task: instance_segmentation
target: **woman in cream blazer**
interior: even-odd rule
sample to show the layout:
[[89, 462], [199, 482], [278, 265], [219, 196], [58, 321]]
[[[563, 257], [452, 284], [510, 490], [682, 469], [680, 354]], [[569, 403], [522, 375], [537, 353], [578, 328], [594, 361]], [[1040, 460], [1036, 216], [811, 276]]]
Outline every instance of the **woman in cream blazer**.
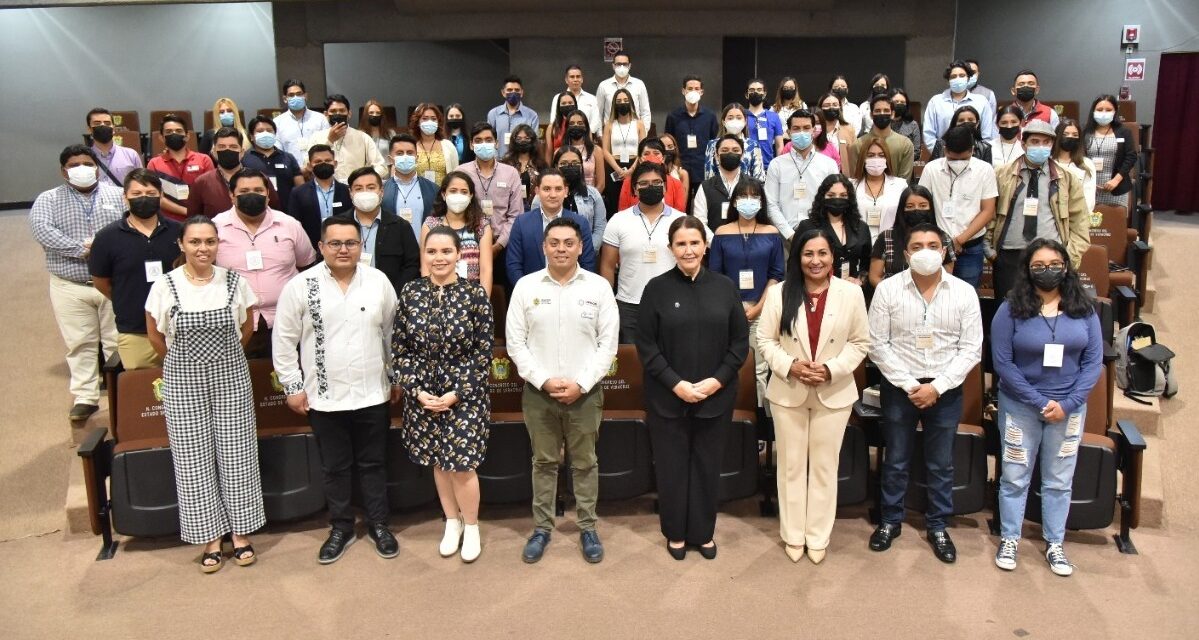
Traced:
[[867, 312], [861, 287], [833, 276], [835, 259], [828, 230], [817, 228], [795, 235], [783, 284], [769, 288], [757, 330], [759, 347], [773, 374], [765, 392], [774, 417], [777, 451], [780, 530], [789, 557], [797, 563], [806, 551], [813, 564], [823, 561], [835, 517], [839, 452], [852, 405], [859, 397], [853, 373], [867, 354], [869, 343]]

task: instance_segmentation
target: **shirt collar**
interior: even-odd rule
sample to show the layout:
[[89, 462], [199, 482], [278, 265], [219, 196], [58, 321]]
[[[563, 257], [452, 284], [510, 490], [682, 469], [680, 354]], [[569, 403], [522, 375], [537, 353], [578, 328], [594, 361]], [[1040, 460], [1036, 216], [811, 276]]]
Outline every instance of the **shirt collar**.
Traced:
[[[249, 233], [248, 229], [237, 213], [234, 208], [231, 208], [217, 217], [225, 216], [221, 223], [217, 223], [223, 226], [237, 228]], [[262, 222], [257, 229], [259, 234], [274, 225], [273, 212], [275, 211], [268, 206], [263, 216]]]
[[[120, 220], [120, 224], [119, 228], [125, 231], [142, 235], [140, 230], [133, 227], [130, 223], [131, 213], [126, 213], [124, 217]], [[165, 230], [166, 224], [162, 215], [161, 211], [157, 217], [157, 222], [156, 226], [151, 232], [150, 237], [152, 238]]]
[[[332, 273], [331, 269], [327, 263], [322, 261], [320, 265], [321, 270], [320, 275], [336, 285], [336, 279]], [[347, 292], [361, 279], [362, 269], [358, 267], [361, 265], [355, 265], [355, 271], [347, 288]]]
[[578, 263], [576, 263], [574, 272], [564, 285], [560, 285], [550, 272], [548, 266], [543, 270], [544, 274], [542, 278], [542, 282], [547, 282], [564, 286], [569, 285], [584, 278], [583, 269]]

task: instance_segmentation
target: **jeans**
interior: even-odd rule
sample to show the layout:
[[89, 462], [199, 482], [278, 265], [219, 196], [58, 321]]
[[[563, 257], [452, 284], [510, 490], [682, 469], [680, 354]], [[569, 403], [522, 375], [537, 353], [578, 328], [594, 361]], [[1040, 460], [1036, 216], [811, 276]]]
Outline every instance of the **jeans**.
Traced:
[[953, 275], [977, 288], [983, 271], [984, 251], [983, 243], [979, 242], [973, 246], [966, 247], [956, 254], [956, 260], [954, 266]]
[[1002, 470], [999, 497], [1002, 538], [1020, 538], [1034, 462], [1039, 458], [1041, 479], [1043, 539], [1049, 543], [1061, 543], [1064, 538], [1066, 522], [1071, 504], [1073, 479], [1085, 420], [1086, 404], [1060, 422], [1048, 423], [1043, 420], [1039, 408], [1019, 402], [1001, 390], [999, 394], [998, 421], [1003, 434]]
[[352, 504], [352, 469], [357, 472], [363, 504], [368, 524], [386, 523], [389, 511], [387, 493], [386, 448], [390, 420], [388, 403], [353, 410], [329, 412], [309, 410], [309, 421], [319, 448], [330, 523], [334, 530], [353, 531], [355, 519]]
[[902, 523], [904, 516], [904, 501], [908, 486], [911, 460], [914, 447], [917, 421], [922, 425], [924, 450], [928, 489], [928, 504], [925, 516], [927, 529], [931, 532], [946, 529], [946, 519], [953, 513], [953, 455], [955, 438], [962, 411], [962, 392], [960, 387], [946, 391], [931, 408], [919, 409], [908, 399], [906, 392], [883, 379], [880, 385], [883, 418], [882, 427], [886, 447], [881, 476], [881, 522], [893, 525]]

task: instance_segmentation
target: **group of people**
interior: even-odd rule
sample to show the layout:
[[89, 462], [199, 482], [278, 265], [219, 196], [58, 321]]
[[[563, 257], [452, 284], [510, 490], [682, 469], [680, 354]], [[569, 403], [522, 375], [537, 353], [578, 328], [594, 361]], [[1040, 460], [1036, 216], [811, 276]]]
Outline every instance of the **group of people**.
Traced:
[[[34, 236], [45, 249], [52, 302], [68, 350], [74, 421], [97, 410], [99, 352], [118, 353], [125, 369], [161, 366], [183, 541], [202, 545], [201, 570], [212, 573], [223, 565], [222, 540], [231, 536], [236, 564], [251, 564], [257, 556], [247, 536], [265, 523], [247, 358], [271, 358], [292, 410], [308, 418], [320, 450], [331, 529], [317, 560], [334, 563], [356, 539], [351, 480], [357, 476], [368, 535], [383, 558], [400, 553], [388, 522], [385, 454], [391, 404], [403, 401], [403, 441], [412, 462], [432, 467], [446, 527], [438, 552], [472, 563], [480, 554], [478, 465], [485, 459], [490, 415], [488, 372], [494, 344], [501, 339], [525, 383], [522, 402], [532, 447], [534, 530], [521, 554], [526, 563], [540, 560], [551, 540], [558, 465], [569, 454], [583, 558], [598, 563], [605, 553], [596, 529], [601, 384], [620, 342], [635, 344], [640, 356], [665, 547], [678, 560], [690, 549], [714, 559], [719, 472], [741, 367], [752, 356], [757, 397], [776, 425], [781, 540], [790, 560], [824, 561], [835, 517], [838, 451], [859, 388], [853, 375], [867, 355], [882, 373], [882, 514], [869, 548], [884, 552], [900, 534], [917, 426], [921, 424], [929, 496], [925, 528], [935, 556], [948, 563], [957, 557], [946, 523], [952, 511], [953, 435], [961, 415], [963, 382], [981, 360], [983, 329], [977, 291], [985, 259], [992, 262], [995, 298], [1004, 300], [990, 329], [1003, 444], [1000, 502], [1003, 530], [995, 564], [1012, 570], [1033, 466], [1040, 461], [1047, 563], [1061, 576], [1073, 570], [1061, 546], [1087, 398], [1101, 371], [1099, 322], [1076, 269], [1087, 246], [1090, 205], [1126, 195], [1136, 150], [1109, 94], [1095, 98], [1085, 128], [1039, 103], [1036, 73], [1024, 70], [1014, 78], [1011, 103], [996, 111], [995, 94], [978, 84], [977, 61], [953, 61], [946, 70], [947, 90], [926, 102], [922, 128], [912, 121], [906, 92], [879, 73], [862, 105], [850, 103], [846, 78], [836, 75], [810, 110], [793, 78], [783, 78], [770, 102], [762, 79], [747, 82], [746, 105], [731, 103], [716, 113], [702, 106], [703, 79], [688, 75], [661, 137], [651, 137], [648, 94], [622, 51], [594, 96], [582, 89], [582, 69], [570, 65], [543, 132], [516, 75], [503, 79], [503, 103], [469, 126], [459, 105], [418, 104], [405, 131], [396, 131], [378, 101], [368, 101], [359, 129], [349, 126], [350, 99], [329, 95], [323, 114], [309, 109], [303, 82], [289, 79], [282, 87], [286, 112], [241, 123], [232, 99], [218, 99], [205, 153], [188, 150], [185, 119], [167, 115], [160, 127], [167, 148], [146, 165], [113, 144], [112, 114], [98, 107], [87, 114], [91, 146], [68, 145], [58, 158], [65, 183], [38, 196], [29, 217]], [[934, 155], [917, 180], [914, 169], [922, 144]]]

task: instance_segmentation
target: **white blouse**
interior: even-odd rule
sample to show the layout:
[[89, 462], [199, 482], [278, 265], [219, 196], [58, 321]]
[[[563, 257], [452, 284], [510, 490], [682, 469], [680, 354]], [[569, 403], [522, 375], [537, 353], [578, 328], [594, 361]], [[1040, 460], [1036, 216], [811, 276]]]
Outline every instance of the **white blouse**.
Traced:
[[[174, 339], [170, 328], [170, 310], [176, 303], [166, 279], [171, 278], [180, 297], [178, 302], [180, 311], [191, 312], [201, 312], [223, 308], [227, 299], [227, 269], [213, 266], [214, 274], [212, 281], [201, 285], [192, 284], [183, 272], [183, 267], [179, 267], [159, 277], [152, 286], [144, 308], [154, 318], [156, 329], [165, 336], [168, 348]], [[246, 278], [239, 278], [236, 292], [231, 306], [240, 326], [245, 322], [250, 308], [258, 302]]]
[[[872, 246], [881, 232], [892, 228], [896, 219], [898, 203], [901, 195], [908, 185], [906, 181], [901, 178], [889, 175], [884, 177], [883, 187], [877, 198], [872, 197], [869, 190], [865, 179], [857, 180], [855, 193], [859, 211], [870, 230]], [[873, 215], [876, 207], [878, 211], [878, 219], [875, 224], [871, 224]]]
[[1083, 157], [1083, 165], [1081, 167], [1075, 163], [1066, 164], [1058, 163], [1072, 173], [1080, 180], [1083, 186], [1084, 195], [1087, 205], [1087, 212], [1090, 213], [1095, 210], [1096, 201], [1097, 179], [1097, 172], [1093, 161], [1087, 157]]

